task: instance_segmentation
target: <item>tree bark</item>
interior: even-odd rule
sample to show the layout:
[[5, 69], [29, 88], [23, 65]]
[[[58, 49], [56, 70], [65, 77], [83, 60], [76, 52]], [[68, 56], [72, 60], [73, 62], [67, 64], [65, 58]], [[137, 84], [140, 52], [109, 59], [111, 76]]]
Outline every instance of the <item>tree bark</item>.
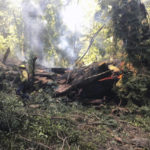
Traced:
[[4, 55], [3, 59], [2, 63], [3, 61], [3, 64], [5, 64], [8, 57], [10, 53], [10, 48], [8, 48]]

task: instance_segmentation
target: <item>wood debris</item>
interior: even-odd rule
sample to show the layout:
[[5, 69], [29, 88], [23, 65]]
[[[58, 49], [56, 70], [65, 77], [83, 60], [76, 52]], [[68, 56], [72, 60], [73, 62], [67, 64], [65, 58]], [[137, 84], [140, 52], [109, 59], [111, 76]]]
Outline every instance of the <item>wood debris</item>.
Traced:
[[[88, 66], [77, 68], [70, 70], [67, 68], [52, 68], [46, 69], [39, 65], [36, 69], [34, 77], [35, 78], [34, 83], [35, 85], [39, 85], [39, 88], [43, 88], [45, 86], [52, 89], [54, 94], [52, 96], [57, 97], [66, 96], [68, 99], [81, 101], [85, 103], [95, 104], [99, 104], [106, 100], [106, 99], [112, 95], [112, 89], [114, 84], [119, 80], [120, 76], [120, 70], [116, 67], [104, 62], [102, 63], [94, 63]], [[5, 75], [12, 76], [12, 77], [16, 78], [18, 74], [18, 70], [8, 69], [7, 73], [5, 70]], [[1, 64], [0, 69], [3, 68], [4, 70], [7, 68], [7, 65]], [[55, 84], [55, 88], [51, 85]]]
[[57, 87], [55, 91], [55, 96], [66, 96], [72, 99], [80, 100], [90, 99], [90, 103], [100, 103], [103, 101], [104, 97], [109, 96], [111, 95], [113, 86], [119, 79], [120, 71], [117, 67], [114, 67], [114, 70], [112, 69], [113, 67], [109, 67], [109, 64], [105, 63], [94, 63], [88, 66], [72, 70], [69, 71], [64, 73], [64, 74], [57, 78], [58, 89]]

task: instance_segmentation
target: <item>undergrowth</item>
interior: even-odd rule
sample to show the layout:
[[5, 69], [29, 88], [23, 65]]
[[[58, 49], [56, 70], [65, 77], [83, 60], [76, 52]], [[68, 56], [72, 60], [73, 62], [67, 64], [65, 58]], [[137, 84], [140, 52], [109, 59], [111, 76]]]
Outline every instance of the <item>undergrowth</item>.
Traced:
[[122, 101], [124, 103], [132, 102], [133, 103], [139, 106], [150, 105], [150, 78], [149, 74], [134, 74], [128, 70], [123, 75], [123, 77], [119, 82], [117, 89], [114, 90], [116, 90], [119, 97]]
[[[133, 126], [138, 129], [140, 128], [145, 136], [148, 138], [150, 137], [146, 134], [150, 131], [150, 108], [147, 106], [139, 107], [133, 104], [128, 103], [128, 105], [122, 109], [115, 105], [102, 105], [94, 107], [95, 106], [84, 106], [76, 102], [67, 102], [65, 98], [59, 98], [55, 99], [51, 97], [49, 93], [52, 92], [48, 89], [41, 89], [37, 91], [32, 92], [26, 106], [23, 105], [23, 100], [15, 94], [15, 88], [9, 86], [0, 92], [0, 149], [11, 150], [25, 150], [29, 149], [36, 150], [45, 150], [49, 149], [56, 150], [90, 150], [107, 149], [111, 147], [121, 147], [125, 141], [127, 142], [132, 133], [128, 133], [127, 130], [131, 129], [131, 132]], [[148, 148], [147, 144], [144, 148]]]

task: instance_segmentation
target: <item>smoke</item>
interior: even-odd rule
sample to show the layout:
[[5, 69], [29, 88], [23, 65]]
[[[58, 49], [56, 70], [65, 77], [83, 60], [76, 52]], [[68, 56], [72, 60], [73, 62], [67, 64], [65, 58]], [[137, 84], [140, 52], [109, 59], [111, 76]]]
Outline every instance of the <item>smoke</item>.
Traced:
[[22, 4], [22, 13], [24, 24], [24, 28], [25, 40], [27, 47], [27, 51], [31, 51], [37, 55], [38, 55], [39, 59], [42, 60], [44, 55], [43, 50], [43, 43], [41, 37], [41, 35], [44, 29], [44, 23], [42, 19], [43, 12], [42, 11], [39, 5], [35, 3], [32, 1], [25, 0]]
[[66, 29], [60, 37], [59, 40], [58, 48], [65, 53], [66, 57], [71, 65], [73, 65], [75, 61], [78, 57], [78, 55], [81, 49], [84, 48], [85, 44], [82, 39], [86, 36], [93, 26], [94, 16], [96, 9], [97, 3], [94, 2], [90, 0], [86, 0], [86, 4], [84, 0], [75, 0], [73, 1], [63, 0], [64, 5], [63, 6], [60, 12], [60, 15], [62, 19], [63, 25], [64, 27], [65, 25]]
[[141, 0], [142, 3], [145, 3], [150, 2], [149, 0]]
[[[55, 62], [54, 58], [50, 57], [48, 60], [47, 58], [48, 53], [44, 52], [44, 44], [46, 44], [44, 40], [42, 35], [44, 34], [46, 26], [44, 25], [46, 24], [43, 19], [44, 13], [45, 10], [47, 5], [47, 1], [40, 1], [43, 3], [36, 3], [32, 1], [26, 0], [22, 2], [22, 13], [24, 24], [25, 46], [26, 44], [27, 46], [27, 53], [29, 53], [31, 52], [38, 56], [38, 59], [39, 63], [45, 66], [55, 66]], [[55, 39], [51, 39], [52, 44], [56, 47], [55, 48], [60, 55], [60, 60], [61, 62], [61, 58], [65, 57], [68, 62], [72, 64], [74, 62], [76, 55], [74, 50], [75, 48], [75, 44], [71, 41], [72, 39], [72, 34], [68, 34], [68, 30], [64, 30], [64, 25], [59, 24], [55, 27], [60, 29], [57, 31], [58, 30], [54, 31], [57, 32], [59, 34], [59, 38], [54, 40]], [[56, 19], [62, 19], [57, 16], [58, 18]], [[53, 5], [55, 6], [56, 1]], [[61, 22], [59, 21], [57, 20], [57, 22]]]
[[[22, 3], [18, 3], [21, 8], [22, 12], [23, 25], [24, 45], [25, 58], [19, 54], [20, 49], [17, 54], [21, 60], [25, 60], [31, 52], [37, 56], [40, 64], [47, 66], [55, 66], [54, 62], [59, 60], [55, 60], [55, 55], [60, 56], [60, 63], [62, 59], [68, 61], [69, 64], [74, 64], [74, 63], [78, 56], [79, 51], [83, 48], [84, 42], [83, 44], [83, 39], [91, 29], [93, 26], [94, 16], [95, 12], [96, 4], [95, 2], [91, 2], [91, 0], [83, 1], [85, 0], [76, 0], [72, 1], [68, 0], [62, 0], [58, 1], [54, 0], [48, 1], [50, 0], [42, 0], [38, 1], [30, 0], [23, 0]], [[52, 52], [50, 57], [48, 51], [51, 51], [51, 49], [57, 52], [53, 56]], [[53, 22], [55, 27], [52, 27]], [[19, 1], [21, 2], [22, 0], [16, 0]], [[13, 0], [9, 0], [13, 2], [14, 4]]]
[[[24, 39], [24, 45], [25, 45], [24, 49], [26, 57], [28, 58], [28, 54], [31, 52], [38, 56], [39, 63], [45, 66], [56, 66], [55, 62], [57, 61], [61, 62], [62, 59], [67, 61], [70, 65], [74, 64], [75, 60], [76, 60], [81, 49], [82, 51], [86, 50], [88, 46], [88, 42], [86, 37], [88, 36], [96, 21], [102, 24], [106, 24], [106, 25], [110, 22], [111, 18], [109, 14], [112, 8], [109, 4], [107, 8], [106, 7], [100, 10], [97, 2], [89, 0], [73, 0], [40, 0], [36, 1], [32, 0], [25, 0], [21, 3], [22, 0], [9, 0], [13, 4], [21, 7], [22, 12], [22, 16], [24, 24], [23, 29]], [[94, 39], [99, 43], [97, 47], [105, 49], [102, 39]], [[20, 50], [15, 54], [22, 60], [26, 60], [23, 56], [19, 54]], [[143, 0], [144, 3], [149, 2], [149, 0]], [[57, 54], [57, 60], [54, 59]], [[54, 53], [49, 51], [55, 51]], [[46, 40], [44, 39], [46, 36]]]

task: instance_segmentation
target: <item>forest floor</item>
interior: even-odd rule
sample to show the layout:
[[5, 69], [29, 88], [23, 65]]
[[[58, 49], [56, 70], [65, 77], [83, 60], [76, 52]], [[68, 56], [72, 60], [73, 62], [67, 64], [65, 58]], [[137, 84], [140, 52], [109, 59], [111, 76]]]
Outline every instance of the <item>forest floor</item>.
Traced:
[[[1, 69], [0, 76], [1, 81], [0, 94], [0, 150], [70, 150], [150, 150], [150, 106], [145, 106], [139, 107], [129, 102], [126, 106], [118, 106], [112, 102], [100, 104], [95, 106], [91, 105], [87, 105], [85, 106], [80, 103], [75, 101], [69, 102], [66, 97], [56, 98], [51, 97], [53, 90], [48, 87], [42, 87], [37, 90], [33, 91], [29, 94], [30, 99], [25, 101], [16, 95], [17, 84], [13, 84], [10, 77], [4, 77], [4, 73]], [[24, 107], [24, 102], [27, 104]]]
[[49, 149], [58, 150], [56, 149], [76, 150], [80, 149], [81, 150], [150, 150], [150, 108], [145, 106], [141, 107], [138, 107], [132, 104], [129, 104], [125, 107], [120, 107], [116, 105], [112, 104], [105, 104], [97, 106], [84, 106], [76, 102], [65, 102], [65, 97], [60, 99], [55, 99], [51, 98], [49, 94], [51, 92], [47, 89], [41, 89], [37, 92], [32, 93], [31, 98], [26, 106], [23, 106], [22, 100], [15, 95], [14, 89], [7, 89], [8, 93], [1, 90], [0, 97], [1, 108], [0, 111], [1, 123], [0, 136], [1, 140], [0, 145], [1, 149], [23, 150], [32, 149], [34, 150], [39, 149]]

